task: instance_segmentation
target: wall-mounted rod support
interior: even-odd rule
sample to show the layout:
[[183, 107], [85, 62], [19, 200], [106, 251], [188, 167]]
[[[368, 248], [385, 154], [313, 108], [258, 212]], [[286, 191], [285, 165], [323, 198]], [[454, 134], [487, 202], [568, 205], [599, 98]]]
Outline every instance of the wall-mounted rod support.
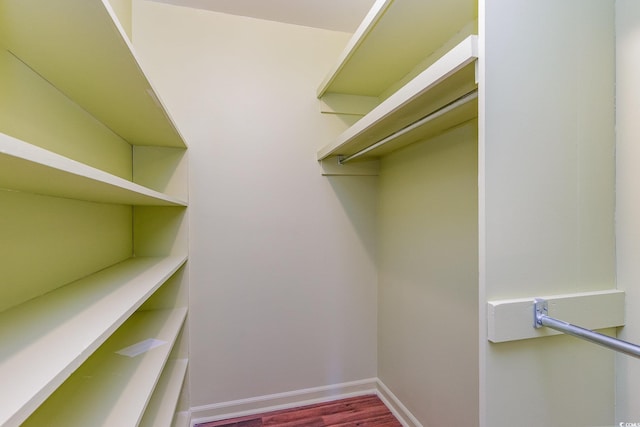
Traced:
[[538, 298], [534, 299], [534, 328], [540, 328], [545, 326], [559, 331], [591, 342], [640, 359], [640, 346], [621, 340], [580, 327], [548, 316], [548, 305], [546, 300]]
[[343, 164], [357, 158], [419, 127], [473, 100], [477, 99], [478, 95], [477, 89], [475, 89], [460, 97], [440, 108], [432, 112], [418, 120], [397, 131], [377, 142], [349, 156], [339, 156], [338, 163]]

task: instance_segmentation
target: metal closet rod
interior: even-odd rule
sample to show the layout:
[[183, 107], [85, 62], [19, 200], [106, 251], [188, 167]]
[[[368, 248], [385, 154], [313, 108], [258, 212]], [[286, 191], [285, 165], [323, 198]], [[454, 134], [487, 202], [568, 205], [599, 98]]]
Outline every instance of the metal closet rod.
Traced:
[[338, 163], [342, 165], [347, 162], [357, 158], [383, 145], [390, 141], [403, 135], [449, 112], [473, 100], [477, 99], [478, 95], [478, 90], [474, 89], [442, 107], [432, 112], [418, 120], [397, 131], [377, 142], [349, 156], [338, 156]]
[[536, 298], [534, 301], [534, 328], [540, 328], [545, 326], [559, 331], [591, 342], [628, 355], [638, 358], [640, 358], [640, 346], [635, 344], [592, 331], [548, 316], [548, 303], [545, 299]]

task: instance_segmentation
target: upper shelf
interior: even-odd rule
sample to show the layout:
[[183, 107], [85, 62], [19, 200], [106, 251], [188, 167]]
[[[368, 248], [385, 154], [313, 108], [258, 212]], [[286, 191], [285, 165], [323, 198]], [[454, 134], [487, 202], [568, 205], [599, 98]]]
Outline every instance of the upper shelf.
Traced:
[[335, 65], [321, 84], [317, 91], [318, 98], [329, 92], [378, 97], [392, 85], [400, 80], [426, 58], [456, 37], [464, 38], [468, 34], [476, 33], [475, 24], [477, 17], [477, 0], [377, 0], [351, 39]]
[[99, 202], [139, 205], [184, 206], [186, 202], [148, 188], [33, 145], [4, 134], [0, 133], [0, 188], [29, 192], [37, 194]]
[[176, 147], [185, 147], [184, 141], [141, 68], [130, 43], [107, 0], [61, 0], [51, 1], [29, 0], [3, 0], [0, 18], [0, 44], [49, 82], [131, 144]]
[[4, 344], [0, 348], [0, 379], [0, 425], [19, 425], [120, 326], [154, 292], [186, 262], [186, 256], [174, 256], [163, 258], [133, 258], [106, 269], [0, 313], [0, 341]]
[[[318, 153], [318, 161], [334, 155], [350, 156], [373, 145], [384, 139], [390, 141], [385, 145], [366, 154], [370, 157], [379, 156], [399, 147], [431, 136], [477, 116], [477, 101], [467, 102], [457, 106], [452, 103], [477, 89], [475, 63], [478, 56], [477, 36], [469, 36], [349, 128], [334, 141], [321, 149]], [[424, 121], [420, 120], [431, 114], [434, 120]], [[474, 99], [472, 94], [466, 99]]]

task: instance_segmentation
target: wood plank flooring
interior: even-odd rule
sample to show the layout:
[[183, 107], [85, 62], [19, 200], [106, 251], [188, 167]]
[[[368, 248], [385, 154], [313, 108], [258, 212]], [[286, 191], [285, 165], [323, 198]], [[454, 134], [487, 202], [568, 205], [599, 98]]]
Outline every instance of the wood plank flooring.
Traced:
[[290, 409], [230, 419], [198, 424], [197, 427], [330, 427], [403, 427], [376, 395], [368, 395]]

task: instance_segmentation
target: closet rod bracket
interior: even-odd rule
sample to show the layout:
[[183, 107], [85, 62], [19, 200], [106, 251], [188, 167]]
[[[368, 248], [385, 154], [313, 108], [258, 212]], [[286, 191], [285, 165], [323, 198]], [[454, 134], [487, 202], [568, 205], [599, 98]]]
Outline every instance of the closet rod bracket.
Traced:
[[534, 298], [534, 328], [540, 328], [544, 327], [542, 320], [542, 316], [548, 315], [548, 304], [547, 300], [540, 298]]
[[625, 341], [584, 328], [569, 323], [549, 316], [547, 301], [538, 297], [534, 301], [534, 328], [547, 327], [590, 342], [640, 359], [640, 345]]

